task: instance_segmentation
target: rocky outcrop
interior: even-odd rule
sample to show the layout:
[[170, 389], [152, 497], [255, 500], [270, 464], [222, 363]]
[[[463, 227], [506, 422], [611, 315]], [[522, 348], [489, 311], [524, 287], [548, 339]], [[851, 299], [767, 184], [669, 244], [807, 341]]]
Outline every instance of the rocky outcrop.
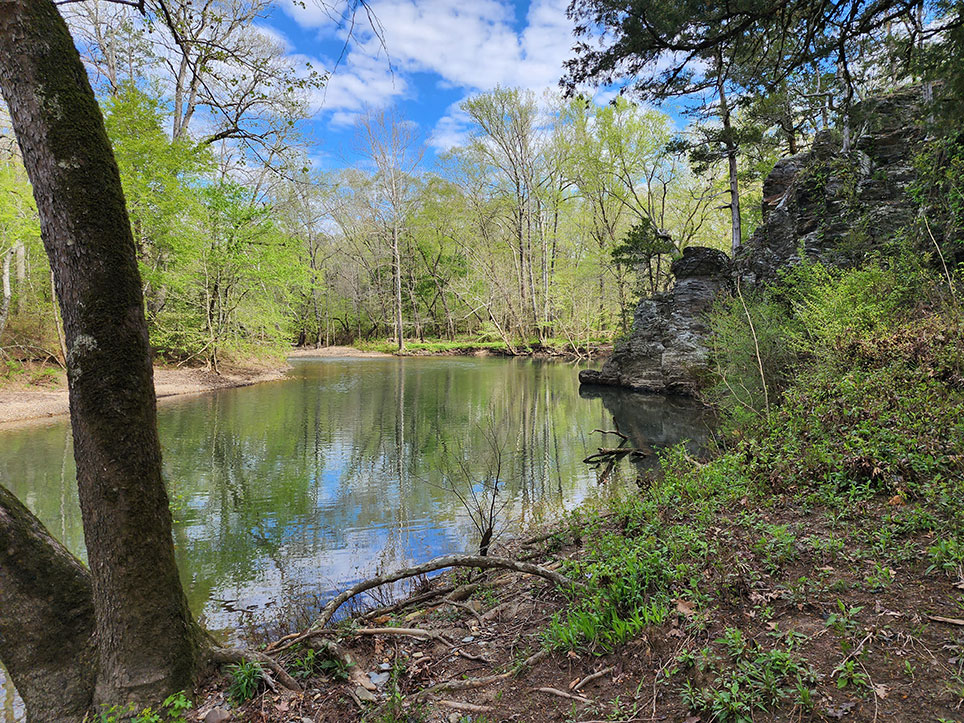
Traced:
[[734, 268], [744, 287], [772, 283], [782, 270], [800, 261], [803, 256], [837, 266], [858, 265], [914, 218], [917, 208], [908, 190], [915, 178], [913, 161], [924, 139], [919, 87], [866, 101], [855, 108], [852, 123], [857, 138], [850, 152], [842, 153], [839, 135], [825, 130], [818, 134], [810, 151], [780, 160], [763, 184], [763, 222], [735, 256]]
[[619, 386], [646, 392], [692, 394], [699, 386], [701, 377], [706, 373], [708, 351], [705, 342], [707, 334], [706, 315], [718, 296], [731, 282], [731, 265], [727, 256], [719, 250], [702, 247], [689, 247], [673, 264], [671, 270], [676, 280], [672, 290], [642, 301], [636, 308], [632, 332], [629, 337], [617, 344], [612, 355], [600, 370], [584, 370], [579, 374], [580, 383]]
[[745, 290], [777, 281], [780, 272], [806, 257], [837, 266], [859, 265], [913, 220], [918, 208], [908, 191], [915, 178], [914, 160], [925, 138], [921, 88], [911, 88], [861, 103], [852, 114], [853, 147], [843, 154], [839, 132], [821, 131], [808, 152], [779, 160], [763, 184], [763, 221], [731, 262], [722, 252], [702, 247], [686, 249], [671, 269], [677, 281], [670, 291], [642, 301], [635, 311], [633, 329], [628, 338], [617, 345], [602, 369], [581, 371], [581, 383], [621, 386], [648, 392], [691, 394], [698, 389], [707, 372], [707, 313], [719, 293], [738, 281]]

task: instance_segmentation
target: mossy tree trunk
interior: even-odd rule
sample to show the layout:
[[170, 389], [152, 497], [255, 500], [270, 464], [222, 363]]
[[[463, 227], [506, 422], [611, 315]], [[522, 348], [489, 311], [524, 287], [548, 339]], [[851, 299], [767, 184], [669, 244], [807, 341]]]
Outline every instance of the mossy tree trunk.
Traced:
[[[0, 0], [0, 89], [8, 106], [39, 210], [43, 239], [53, 273], [64, 324], [70, 405], [80, 501], [89, 563], [98, 657], [95, 703], [148, 702], [193, 685], [201, 654], [201, 633], [192, 618], [176, 570], [168, 499], [162, 479], [151, 360], [135, 248], [119, 176], [99, 108], [66, 25], [51, 0]], [[19, 574], [16, 561], [1, 558], [0, 581]], [[4, 605], [0, 618], [12, 614]]]
[[0, 485], [0, 656], [26, 705], [29, 721], [54, 721], [69, 723], [82, 721], [92, 705], [96, 676], [95, 624], [90, 574], [7, 489]]

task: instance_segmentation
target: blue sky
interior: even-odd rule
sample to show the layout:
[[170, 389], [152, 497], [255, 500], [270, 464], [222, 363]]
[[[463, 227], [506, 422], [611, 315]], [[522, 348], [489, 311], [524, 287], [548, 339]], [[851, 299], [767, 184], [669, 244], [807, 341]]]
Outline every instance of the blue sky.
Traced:
[[269, 19], [270, 30], [282, 36], [291, 54], [321, 70], [334, 67], [336, 59], [345, 51], [326, 89], [313, 97], [312, 141], [317, 144], [312, 153], [315, 162], [331, 168], [353, 162], [358, 153], [353, 152], [354, 125], [367, 108], [396, 107], [398, 115], [418, 124], [431, 156], [466, 140], [467, 123], [458, 106], [465, 97], [503, 85], [527, 88], [541, 94], [547, 88], [556, 88], [573, 43], [572, 24], [566, 17], [567, 0], [370, 0], [369, 4], [382, 28], [384, 49], [362, 12], [356, 18], [353, 41], [344, 50], [348, 29], [317, 0], [304, 0], [304, 8], [295, 0], [281, 0]]

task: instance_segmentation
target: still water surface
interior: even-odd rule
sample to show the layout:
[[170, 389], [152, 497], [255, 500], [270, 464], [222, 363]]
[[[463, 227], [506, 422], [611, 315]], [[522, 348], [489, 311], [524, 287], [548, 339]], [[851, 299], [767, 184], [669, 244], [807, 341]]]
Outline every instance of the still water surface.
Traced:
[[[609, 389], [579, 389], [574, 365], [527, 359], [470, 358], [293, 360], [293, 371], [282, 381], [169, 401], [160, 406], [158, 420], [175, 520], [174, 534], [181, 574], [193, 610], [211, 630], [291, 619], [296, 609], [315, 608], [350, 583], [380, 571], [406, 566], [446, 553], [472, 551], [479, 537], [451, 485], [463, 490], [492, 475], [501, 462], [503, 539], [530, 525], [555, 518], [591, 496], [606, 494], [582, 459], [603, 442], [593, 429], [619, 427], [638, 445], [660, 446], [687, 439], [700, 443], [707, 433], [702, 413], [691, 405]], [[61, 421], [0, 432], [0, 479], [80, 558], [84, 553], [69, 424]], [[0, 721], [19, 721], [19, 705], [0, 672]]]

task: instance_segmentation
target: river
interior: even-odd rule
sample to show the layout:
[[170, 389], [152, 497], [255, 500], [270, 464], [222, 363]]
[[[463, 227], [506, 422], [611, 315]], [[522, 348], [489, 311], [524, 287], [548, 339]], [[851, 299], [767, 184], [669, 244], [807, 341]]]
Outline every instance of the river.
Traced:
[[[211, 630], [232, 631], [305, 619], [332, 595], [358, 579], [448, 553], [477, 550], [478, 535], [459, 497], [499, 474], [499, 530], [503, 540], [536, 524], [557, 518], [580, 503], [635, 475], [629, 467], [602, 488], [582, 459], [600, 445], [615, 446], [591, 430], [619, 426], [637, 446], [658, 446], [688, 439], [700, 444], [708, 433], [701, 411], [691, 404], [606, 389], [579, 389], [576, 365], [531, 359], [449, 357], [445, 358], [296, 359], [285, 380], [170, 401], [160, 407], [158, 417], [166, 476], [175, 517], [174, 534], [179, 566], [192, 609]], [[69, 424], [63, 419], [0, 432], [0, 482], [14, 492], [72, 552], [85, 557]], [[0, 722], [21, 721], [21, 705], [0, 671]]]

